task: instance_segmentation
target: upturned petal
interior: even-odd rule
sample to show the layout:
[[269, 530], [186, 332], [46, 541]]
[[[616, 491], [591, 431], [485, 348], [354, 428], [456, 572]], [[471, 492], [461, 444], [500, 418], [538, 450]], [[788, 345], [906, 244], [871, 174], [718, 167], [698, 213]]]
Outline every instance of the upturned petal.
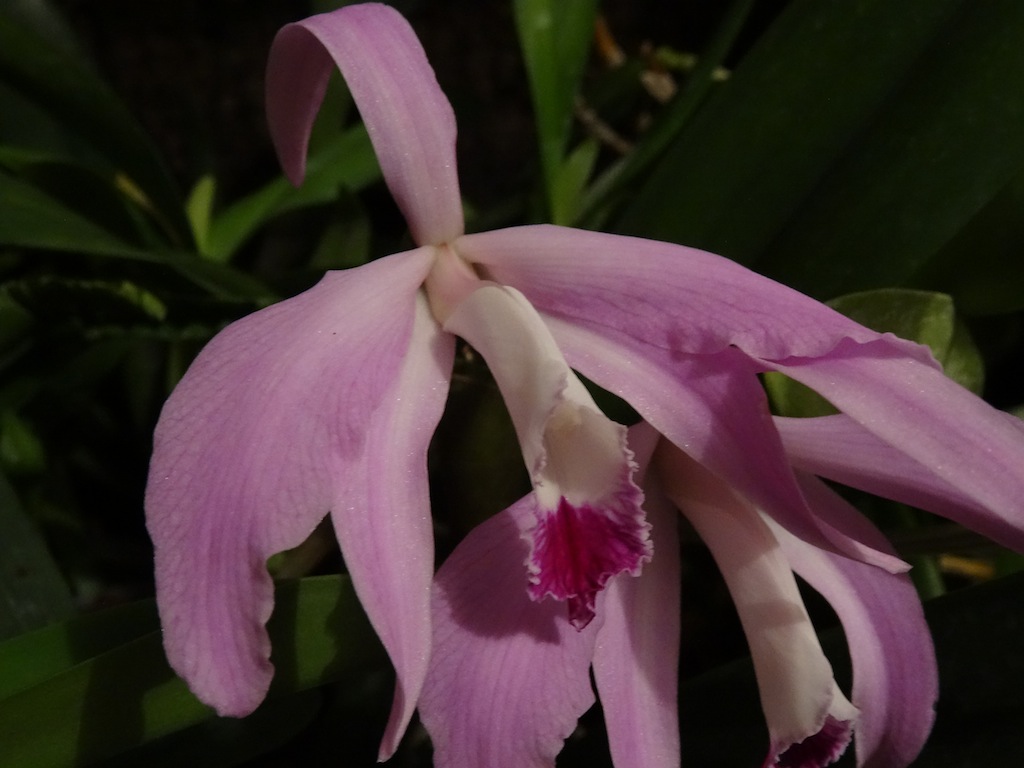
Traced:
[[603, 710], [611, 755], [616, 768], [679, 768], [680, 746], [678, 712], [678, 674], [680, 631], [680, 612], [674, 609], [680, 602], [680, 565], [678, 543], [678, 513], [663, 496], [652, 473], [645, 472], [659, 435], [649, 425], [642, 423], [629, 429], [629, 442], [638, 463], [638, 478], [644, 490], [647, 518], [652, 527], [651, 536], [656, 553], [637, 578], [619, 574], [607, 586], [602, 613], [603, 623], [598, 634], [593, 663], [594, 675]]
[[803, 604], [790, 567], [775, 537], [756, 511], [716, 477], [676, 448], [662, 444], [656, 459], [658, 474], [668, 495], [694, 527], [714, 556], [735, 604], [752, 653], [763, 708], [768, 725], [770, 745], [765, 765], [799, 768], [819, 768], [836, 760], [849, 742], [858, 712], [839, 691]]
[[[845, 631], [853, 664], [852, 702], [860, 711], [854, 739], [859, 768], [900, 768], [911, 764], [922, 748], [930, 732], [934, 717], [934, 707], [938, 694], [938, 676], [933, 644], [918, 595], [907, 574], [893, 574], [811, 547], [767, 520], [795, 572], [826, 598], [836, 612]], [[860, 513], [818, 480], [810, 476], [801, 478], [809, 499], [822, 515], [862, 517]], [[879, 548], [888, 547], [880, 532], [874, 531]]]
[[[146, 498], [147, 524], [155, 546], [157, 594], [168, 658], [200, 698], [225, 715], [247, 715], [263, 700], [272, 673], [265, 623], [272, 610], [273, 586], [264, 564], [270, 555], [299, 544], [329, 511], [365, 518], [366, 540], [345, 543], [345, 553], [356, 587], [395, 664], [406, 698], [414, 700], [423, 678], [429, 643], [429, 589], [432, 555], [425, 463], [426, 444], [443, 407], [452, 341], [429, 341], [417, 350], [410, 344], [438, 332], [417, 289], [433, 261], [433, 250], [425, 248], [380, 260], [350, 273], [330, 273], [311, 290], [229, 325], [201, 352], [164, 407], [157, 429]], [[405, 504], [402, 517], [392, 513], [393, 503]]]
[[417, 38], [407, 21], [394, 9], [382, 4], [369, 3], [349, 6], [287, 25], [278, 32], [270, 50], [266, 79], [267, 113], [271, 134], [286, 176], [297, 186], [304, 176], [307, 147], [312, 126], [335, 64], [341, 70], [367, 128], [386, 182], [405, 217], [416, 244], [439, 244], [457, 237], [464, 230], [455, 154], [456, 125], [454, 115]]
[[531, 577], [530, 594], [537, 600], [549, 595], [568, 602], [570, 621], [580, 629], [594, 617], [595, 596], [617, 572], [639, 573], [642, 562], [651, 556], [647, 528], [641, 508], [642, 494], [631, 478], [636, 467], [626, 443], [626, 429], [606, 418], [567, 364], [542, 320], [517, 290], [487, 284], [462, 299], [445, 322], [444, 329], [465, 339], [485, 358], [508, 407], [534, 487], [535, 524], [529, 532], [531, 547], [528, 564]]
[[534, 504], [530, 496], [474, 529], [437, 572], [433, 595], [433, 642], [430, 668], [420, 701], [420, 715], [434, 745], [434, 763], [437, 768], [552, 768], [565, 740], [574, 729], [578, 718], [594, 703], [589, 670], [600, 619], [578, 632], [566, 622], [563, 607], [552, 601], [535, 602], [527, 594], [523, 562], [529, 552], [524, 537], [535, 523]]

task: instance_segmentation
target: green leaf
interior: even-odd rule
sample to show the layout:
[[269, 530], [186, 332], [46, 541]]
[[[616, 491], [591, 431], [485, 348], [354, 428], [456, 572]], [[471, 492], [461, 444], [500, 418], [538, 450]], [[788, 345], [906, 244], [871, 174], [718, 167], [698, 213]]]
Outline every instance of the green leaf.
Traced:
[[241, 764], [283, 744], [306, 728], [320, 712], [323, 697], [320, 691], [313, 690], [269, 700], [250, 716], [239, 720], [228, 718], [214, 718], [131, 750], [111, 760], [103, 762], [104, 768], [182, 768], [221, 768]]
[[903, 282], [935, 253], [1019, 171], [1024, 157], [1024, 136], [1017, 130], [1024, 107], [1024, 49], [1018, 42], [1024, 27], [1024, 5], [1011, 0], [979, 4], [962, 0], [922, 0], [837, 3], [797, 0], [788, 8], [716, 94], [689, 123], [625, 213], [618, 229], [706, 248], [737, 259], [818, 296]]
[[953, 238], [914, 278], [914, 282], [952, 295], [960, 311], [966, 314], [981, 315], [1024, 311], [1024, 189], [1024, 173], [1020, 173]]
[[531, 88], [540, 147], [540, 154], [549, 204], [554, 204], [559, 175], [572, 124], [574, 102], [580, 78], [587, 60], [598, 5], [597, 0], [517, 0], [513, 3], [519, 39]]
[[[212, 711], [198, 701], [166, 665], [159, 632], [151, 632], [94, 656], [0, 701], [0, 739], [8, 763], [20, 766], [87, 766], [215, 717]], [[273, 645], [272, 661], [277, 669], [266, 707], [276, 706], [272, 700], [362, 672], [382, 659], [381, 651], [347, 578], [332, 575], [280, 584], [274, 614], [268, 625]], [[0, 668], [7, 669], [12, 657], [7, 643], [0, 646]], [[21, 643], [12, 659], [23, 659], [30, 649]], [[41, 646], [42, 663], [46, 663], [53, 646]]]
[[[865, 326], [882, 333], [888, 332], [928, 346], [949, 377], [977, 394], [981, 392], [984, 378], [984, 369], [981, 356], [963, 325], [956, 317], [952, 299], [946, 294], [904, 289], [882, 289], [845, 295], [828, 302], [829, 306]], [[781, 415], [807, 417], [833, 414], [836, 410], [822, 397], [808, 388], [780, 374], [768, 373], [764, 379], [774, 407]]]
[[[0, 638], [10, 637], [68, 617], [74, 611], [70, 593], [40, 534], [24, 512], [13, 489], [4, 475], [0, 473], [0, 530], [4, 531], [0, 539]], [[0, 664], [5, 671], [1, 678], [19, 674], [15, 668]]]
[[0, 664], [6, 672], [0, 678], [0, 710], [3, 706], [2, 700], [39, 685], [79, 664], [147, 634], [158, 632], [159, 626], [155, 603], [150, 599], [76, 617], [0, 642]]
[[888, 285], [902, 285], [957, 235], [1024, 167], [1024, 133], [1019, 128], [1024, 116], [1024, 4], [1013, 0], [995, 0], [985, 3], [965, 2], [906, 74], [842, 158], [817, 185], [808, 201], [759, 261], [757, 266], [795, 287], [822, 296]]
[[576, 220], [582, 202], [583, 192], [595, 166], [600, 146], [596, 140], [587, 139], [572, 151], [559, 168], [551, 190], [552, 219], [554, 223], [569, 224]]
[[46, 113], [62, 130], [93, 150], [107, 161], [114, 172], [122, 178], [125, 187], [134, 191], [138, 202], [161, 224], [170, 242], [180, 247], [186, 247], [191, 243], [188, 225], [183, 213], [180, 197], [169, 174], [151, 142], [122, 103], [107, 86], [73, 57], [51, 46], [48, 41], [0, 13], [0, 80]]
[[357, 191], [379, 180], [381, 175], [378, 163], [364, 126], [359, 125], [339, 135], [308, 159], [306, 177], [302, 186], [297, 190], [282, 176], [256, 192], [244, 198], [214, 217], [209, 233], [208, 254], [211, 259], [222, 262], [228, 261], [252, 234], [272, 217], [289, 210], [326, 203], [337, 199], [342, 190]]
[[216, 190], [216, 180], [212, 175], [208, 174], [201, 177], [190, 192], [185, 205], [186, 212], [199, 253], [205, 255], [207, 251], [210, 232], [210, 225]]
[[320, 238], [310, 260], [310, 269], [320, 271], [346, 269], [365, 264], [370, 258], [370, 250], [372, 233], [369, 218], [356, 196], [342, 192], [334, 208], [336, 213]]
[[9, 174], [0, 171], [0, 241], [0, 245], [4, 245], [119, 258], [164, 265], [173, 269], [196, 284], [220, 296], [256, 299], [266, 298], [268, 294], [265, 288], [252, 278], [218, 264], [210, 263], [190, 254], [166, 250], [147, 250], [127, 243], [33, 186]]
[[49, 276], [7, 283], [4, 288], [21, 306], [31, 311], [35, 317], [46, 321], [50, 324], [71, 320], [90, 326], [113, 324], [129, 325], [135, 323], [161, 321], [165, 319], [167, 311], [165, 304], [152, 293], [128, 281], [81, 280]]

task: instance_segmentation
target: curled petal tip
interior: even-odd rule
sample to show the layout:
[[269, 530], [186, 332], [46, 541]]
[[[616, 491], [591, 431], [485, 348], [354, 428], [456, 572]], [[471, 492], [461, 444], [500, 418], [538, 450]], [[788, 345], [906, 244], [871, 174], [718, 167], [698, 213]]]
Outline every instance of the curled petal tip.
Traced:
[[305, 170], [307, 148], [314, 120], [324, 98], [329, 78], [335, 65], [340, 69], [363, 118], [385, 179], [407, 221], [417, 244], [438, 244], [458, 237], [464, 228], [455, 157], [456, 126], [453, 111], [438, 84], [417, 37], [405, 19], [390, 6], [372, 3], [348, 6], [285, 26], [280, 30], [271, 47], [266, 76], [266, 97], [269, 128], [284, 172], [293, 184], [301, 183]]
[[853, 736], [853, 722], [828, 715], [819, 731], [800, 742], [790, 745], [777, 754], [771, 755], [765, 764], [766, 768], [773, 765], [782, 768], [820, 768], [832, 764], [843, 755]]

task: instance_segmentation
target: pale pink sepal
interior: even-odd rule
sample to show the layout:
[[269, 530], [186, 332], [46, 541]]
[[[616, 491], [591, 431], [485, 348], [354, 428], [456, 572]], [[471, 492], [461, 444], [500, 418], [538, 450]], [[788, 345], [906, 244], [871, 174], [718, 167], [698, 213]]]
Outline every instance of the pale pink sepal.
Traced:
[[374, 622], [374, 626], [398, 673], [392, 711], [381, 743], [379, 759], [384, 760], [393, 755], [415, 709], [429, 658], [429, 593], [433, 575], [433, 544], [426, 457], [428, 447], [445, 405], [454, 349], [453, 339], [436, 324], [422, 292], [416, 296], [416, 312], [411, 339], [393, 388], [377, 403], [370, 430], [365, 434], [361, 457], [334, 477], [333, 492], [336, 501], [331, 516], [347, 567], [359, 597]]
[[[395, 399], [411, 387], [409, 356], [419, 287], [433, 260], [432, 249], [425, 248], [380, 260], [355, 271], [329, 273], [307, 292], [242, 319], [218, 334], [199, 355], [164, 406], [156, 431], [146, 499], [147, 524], [155, 547], [157, 596], [168, 659], [199, 698], [227, 716], [249, 714], [264, 698], [272, 673], [265, 623], [273, 608], [273, 586], [264, 565], [272, 554], [299, 544], [328, 512], [349, 503], [336, 495], [343, 486], [371, 480], [415, 487], [420, 481], [390, 472], [407, 466], [368, 451], [368, 437], [388, 428], [408, 450], [420, 450], [439, 415], [444, 385], [434, 366], [420, 365], [419, 402], [417, 419], [395, 430]], [[424, 543], [416, 568], [393, 562], [381, 566], [419, 573], [419, 584], [402, 583], [401, 590], [419, 596], [418, 608], [405, 597], [363, 603], [371, 619], [384, 636], [388, 627], [408, 624], [407, 632], [421, 636], [420, 658], [428, 649], [427, 595], [432, 557], [427, 494], [403, 513], [408, 521], [398, 544]], [[415, 688], [424, 663], [404, 652], [393, 660], [408, 688]], [[374, 538], [362, 548], [348, 546], [353, 574], [359, 571], [360, 554], [396, 545]], [[372, 518], [395, 514], [393, 509], [350, 508], [350, 514]]]
[[[793, 569], [826, 599], [838, 615], [845, 631], [853, 665], [852, 702], [861, 710], [854, 737], [859, 768], [902, 768], [913, 763], [928, 737], [934, 720], [934, 708], [938, 694], [938, 677], [934, 648], [918, 594], [907, 574], [893, 574], [808, 546], [768, 520]], [[818, 479], [807, 475], [801, 479], [813, 506], [826, 516], [863, 516]], [[879, 547], [887, 546], [880, 532], [874, 532]]]
[[[956, 490], [956, 498], [967, 499], [974, 506], [988, 512], [958, 518], [965, 524], [1020, 549], [1022, 542], [1019, 531], [1024, 517], [1020, 513], [1020, 503], [1024, 495], [1024, 444], [1018, 424], [930, 366], [902, 356], [891, 344], [881, 342], [869, 345], [843, 344], [826, 358], [815, 360], [793, 360], [774, 363], [773, 368], [815, 389], [868, 432], [890, 447], [889, 452], [901, 454]], [[1001, 523], [1004, 517], [1011, 525]]]
[[[848, 416], [838, 415], [813, 418], [775, 418], [786, 451], [793, 465], [808, 472], [943, 516], [1017, 551], [1024, 551], [1024, 533], [1019, 505], [986, 506], [976, 493], [970, 495], [958, 482], [959, 473], [976, 471], [971, 468], [973, 456], [964, 455], [965, 464], [927, 466], [908, 452], [885, 441]], [[1019, 421], [1007, 414], [996, 412], [1013, 429], [1020, 430]], [[1010, 482], [1011, 478], [1004, 476], [1003, 481]]]
[[[881, 336], [807, 296], [753, 272], [732, 261], [704, 251], [663, 242], [548, 225], [534, 225], [467, 235], [459, 239], [457, 249], [464, 258], [483, 267], [486, 277], [521, 290], [543, 315], [556, 317], [624, 344], [657, 347], [681, 353], [714, 354], [732, 345], [752, 357], [772, 359], [828, 354], [843, 338], [865, 343]], [[926, 347], [890, 337], [902, 351], [925, 362], [932, 359]]]
[[434, 745], [434, 765], [439, 768], [553, 768], [556, 757], [579, 718], [595, 701], [588, 674], [601, 615], [582, 631], [574, 630], [566, 619], [564, 606], [554, 601], [535, 602], [528, 597], [524, 564], [529, 548], [522, 536], [534, 522], [529, 497], [474, 529], [441, 567], [436, 577], [433, 595], [433, 647], [427, 679], [420, 700], [420, 715]]
[[266, 105], [271, 135], [286, 176], [297, 186], [304, 176], [308, 139], [334, 66], [340, 69], [364, 120], [386, 181], [406, 219], [416, 244], [440, 244], [459, 236], [464, 229], [455, 153], [456, 127], [453, 111], [438, 83], [420, 43], [407, 21], [396, 10], [383, 4], [369, 3], [349, 6], [284, 26], [277, 34], [270, 50], [266, 79]]
[[735, 604], [751, 651], [770, 741], [766, 764], [795, 768], [819, 768], [835, 761], [849, 742], [858, 713], [838, 689], [805, 608], [790, 567], [775, 537], [757, 511], [708, 471], [676, 449], [663, 443], [656, 456], [656, 469], [668, 495], [694, 527], [714, 556]]
[[680, 745], [678, 711], [678, 673], [680, 630], [680, 611], [671, 609], [680, 602], [680, 565], [678, 543], [678, 513], [663, 496], [655, 478], [646, 469], [658, 436], [649, 425], [642, 423], [630, 428], [629, 441], [639, 466], [638, 472], [645, 495], [644, 505], [650, 525], [654, 556], [638, 577], [616, 576], [607, 587], [603, 613], [604, 622], [598, 634], [593, 663], [594, 675], [603, 710], [611, 754], [615, 768], [677, 768], [680, 764]]

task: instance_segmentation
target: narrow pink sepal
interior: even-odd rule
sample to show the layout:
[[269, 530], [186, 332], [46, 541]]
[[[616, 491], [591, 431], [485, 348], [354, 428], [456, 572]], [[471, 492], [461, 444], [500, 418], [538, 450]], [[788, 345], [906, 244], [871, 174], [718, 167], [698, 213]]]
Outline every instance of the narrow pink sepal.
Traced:
[[680, 764], [680, 745], [678, 711], [678, 675], [680, 628], [680, 611], [671, 608], [680, 602], [680, 565], [677, 533], [678, 513], [663, 496], [660, 487], [646, 470], [658, 435], [642, 422], [629, 430], [629, 443], [638, 464], [637, 476], [645, 495], [644, 507], [650, 524], [654, 555], [638, 577], [620, 575], [611, 580], [606, 590], [602, 616], [604, 622], [598, 635], [593, 662], [594, 675], [604, 714], [611, 754], [615, 768], [677, 768]]
[[[264, 564], [273, 553], [298, 545], [330, 510], [342, 503], [336, 495], [340, 482], [367, 460], [366, 437], [389, 425], [375, 415], [395, 393], [412, 334], [418, 288], [432, 262], [432, 248], [386, 258], [347, 273], [331, 272], [307, 292], [242, 319], [218, 334], [199, 355], [164, 406], [156, 431], [146, 497], [147, 524], [155, 547], [157, 596], [168, 659], [200, 699], [227, 715], [240, 716], [251, 712], [264, 697], [272, 674], [265, 623], [272, 611], [273, 587]], [[407, 621], [385, 601], [364, 606], [377, 627]], [[420, 557], [430, 560], [428, 515], [426, 495], [407, 516], [411, 526], [425, 529], [428, 548]], [[425, 396], [421, 428], [436, 417], [435, 395]], [[371, 517], [392, 511], [364, 509], [353, 512]], [[376, 479], [386, 483], [389, 463], [384, 462]], [[423, 648], [429, 643], [429, 626], [421, 624]], [[422, 604], [426, 604], [427, 581], [418, 588]]]
[[333, 494], [337, 502], [330, 513], [348, 572], [382, 642], [396, 668], [396, 686], [391, 714], [381, 743], [379, 761], [392, 756], [414, 712], [429, 660], [430, 612], [428, 596], [434, 573], [432, 523], [428, 500], [427, 450], [445, 405], [454, 351], [453, 338], [442, 331], [433, 317], [422, 292], [416, 296], [416, 312], [408, 348], [392, 391], [376, 405], [372, 427], [365, 436], [360, 456], [334, 478]]
[[486, 521], [468, 535], [436, 574], [432, 603], [434, 631], [430, 670], [420, 698], [420, 716], [433, 741], [435, 768], [552, 768], [563, 743], [594, 699], [589, 678], [589, 668], [600, 617], [582, 631], [574, 630], [566, 619], [564, 605], [554, 601], [533, 602], [527, 595], [524, 563], [528, 547], [522, 536], [533, 521], [530, 496]]
[[267, 112], [271, 135], [286, 175], [297, 186], [304, 176], [308, 140], [334, 64], [340, 69], [364, 120], [386, 181], [406, 219], [416, 244], [441, 244], [459, 236], [464, 229], [455, 153], [456, 125], [452, 108], [439, 86], [420, 43], [407, 21], [395, 10], [383, 4], [369, 3], [349, 6], [287, 25], [278, 32], [270, 50], [266, 79]]
[[988, 512], [960, 515], [960, 521], [1024, 552], [1024, 516], [1020, 511], [1020, 501], [1024, 496], [1024, 436], [1018, 424], [930, 366], [902, 356], [899, 349], [884, 340], [870, 345], [841, 344], [831, 355], [815, 360], [793, 360], [774, 363], [772, 367], [821, 393], [849, 417], [889, 447], [888, 452], [902, 454], [908, 459], [940, 479], [957, 492], [953, 501], [966, 498], [974, 506]]
[[[934, 708], [938, 694], [938, 677], [934, 648], [918, 594], [907, 574], [893, 574], [813, 548], [776, 526], [772, 529], [795, 571], [828, 600], [838, 616], [846, 634], [853, 665], [852, 703], [861, 710], [854, 737], [859, 768], [902, 768], [911, 764], [928, 738], [934, 719]], [[816, 510], [831, 517], [863, 516], [817, 478], [806, 476], [801, 481]], [[874, 530], [878, 546], [886, 546], [881, 533]]]
[[[1019, 552], [1024, 552], [1024, 520], [1017, 505], [986, 506], [980, 498], [957, 483], [961, 472], [972, 472], [971, 461], [976, 456], [964, 454], [965, 465], [928, 467], [909, 452], [885, 441], [848, 416], [840, 415], [802, 419], [777, 418], [776, 422], [792, 464], [805, 471], [943, 516]], [[1017, 419], [997, 411], [996, 416], [1005, 416], [1011, 430], [1019, 430]], [[1005, 475], [999, 481], [1009, 483], [1013, 480]], [[968, 422], [964, 427], [974, 429]]]

